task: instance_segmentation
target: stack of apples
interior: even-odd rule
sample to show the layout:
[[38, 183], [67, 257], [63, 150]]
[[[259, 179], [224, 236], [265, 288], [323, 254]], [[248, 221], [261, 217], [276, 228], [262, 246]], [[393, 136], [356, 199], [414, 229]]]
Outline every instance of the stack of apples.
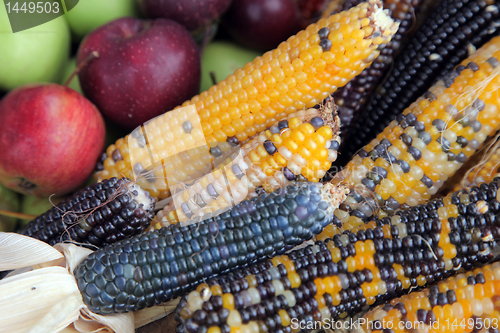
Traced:
[[[24, 194], [24, 204], [11, 205], [13, 195], [0, 196], [0, 216], [2, 207], [33, 214], [50, 207], [49, 196], [61, 197], [75, 191], [88, 181], [106, 145], [149, 120], [168, 111], [231, 74], [237, 69], [264, 52], [275, 47], [300, 29], [304, 16], [300, 9], [303, 0], [84, 0], [61, 16], [41, 25], [12, 34], [6, 7], [0, 5], [0, 152], [0, 183], [4, 192], [12, 190]], [[0, 225], [0, 231], [14, 227], [4, 227]], [[2, 206], [2, 200], [10, 203]]]

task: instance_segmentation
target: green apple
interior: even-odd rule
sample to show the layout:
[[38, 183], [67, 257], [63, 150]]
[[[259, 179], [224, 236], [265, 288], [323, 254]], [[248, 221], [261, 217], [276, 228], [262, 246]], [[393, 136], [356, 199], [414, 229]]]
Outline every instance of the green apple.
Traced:
[[239, 46], [232, 43], [216, 41], [211, 43], [204, 49], [201, 62], [202, 68], [201, 86], [200, 91], [204, 91], [209, 89], [214, 84], [210, 73], [213, 72], [216, 82], [220, 82], [233, 73], [237, 69], [244, 66], [248, 62], [253, 61], [256, 57], [262, 55], [259, 53]]
[[[71, 75], [72, 75], [76, 68], [76, 60], [75, 58], [71, 58], [68, 62], [65, 68], [63, 73], [62, 80], [60, 80], [60, 84], [64, 85]], [[75, 75], [67, 86], [70, 88], [83, 95], [79, 81], [78, 76], [79, 75]]]
[[64, 15], [66, 18], [73, 34], [76, 38], [80, 39], [93, 30], [102, 25], [121, 17], [137, 17], [137, 7], [136, 0], [80, 0], [76, 6]]
[[36, 82], [55, 82], [59, 80], [63, 69], [69, 57], [70, 45], [70, 35], [68, 26], [64, 18], [60, 17], [38, 26], [12, 34], [12, 32], [5, 7], [0, 3], [0, 90], [10, 90], [27, 83]]
[[[19, 196], [16, 192], [12, 191], [1, 185], [0, 186], [0, 209], [3, 210], [13, 212], [18, 212], [20, 207], [20, 203]], [[17, 220], [16, 218], [0, 215], [0, 230], [5, 232], [14, 231], [16, 226]]]

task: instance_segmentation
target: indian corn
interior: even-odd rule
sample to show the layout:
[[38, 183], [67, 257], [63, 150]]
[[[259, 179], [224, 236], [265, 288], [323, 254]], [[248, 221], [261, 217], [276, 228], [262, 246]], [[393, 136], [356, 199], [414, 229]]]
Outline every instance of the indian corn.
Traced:
[[313, 108], [292, 114], [241, 146], [235, 147], [232, 157], [217, 167], [215, 171], [197, 180], [191, 185], [171, 188], [173, 203], [165, 208], [156, 216], [156, 228], [180, 221], [187, 224], [218, 214], [240, 202], [247, 197], [257, 196], [259, 188], [269, 192], [295, 180], [317, 182], [323, 176], [337, 157], [337, 150], [339, 146], [339, 130], [340, 124], [330, 97], [319, 109]]
[[181, 295], [196, 287], [202, 280], [263, 258], [281, 253], [311, 238], [330, 223], [333, 211], [345, 197], [343, 189], [317, 183], [296, 183], [272, 193], [244, 201], [231, 210], [211, 219], [187, 226], [172, 225], [118, 242], [90, 254], [75, 270], [75, 276], [84, 301], [92, 312], [103, 314], [132, 311], [164, 302]]
[[93, 184], [79, 191], [29, 223], [19, 233], [35, 238], [53, 245], [65, 241], [70, 241], [89, 244], [101, 247], [143, 232], [151, 223], [155, 201], [147, 192], [126, 178], [122, 179], [112, 178]]
[[341, 172], [336, 175], [333, 181], [346, 185], [353, 189], [346, 200], [335, 213], [336, 226], [331, 225], [319, 236], [322, 240], [338, 232], [338, 227], [349, 229], [370, 219], [375, 215], [381, 217], [391, 214], [397, 210], [417, 205], [427, 200], [436, 193], [446, 179], [455, 173], [463, 164], [499, 126], [500, 118], [500, 96], [496, 92], [500, 87], [500, 37], [495, 37], [450, 73], [445, 79], [440, 81], [408, 108], [369, 144], [358, 152]]

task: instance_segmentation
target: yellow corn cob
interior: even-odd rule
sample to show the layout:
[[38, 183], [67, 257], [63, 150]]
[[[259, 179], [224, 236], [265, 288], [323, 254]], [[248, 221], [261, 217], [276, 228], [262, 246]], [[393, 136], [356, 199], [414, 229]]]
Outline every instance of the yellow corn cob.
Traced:
[[240, 147], [236, 147], [231, 157], [221, 165], [212, 173], [201, 178], [188, 188], [181, 186], [179, 193], [172, 193], [173, 203], [158, 213], [153, 223], [158, 228], [173, 223], [198, 221], [194, 217], [206, 217], [226, 210], [246, 198], [256, 196], [258, 192], [257, 188], [262, 186], [268, 192], [285, 185], [290, 181], [297, 180], [319, 181], [325, 174], [337, 156], [337, 149], [339, 145], [339, 134], [340, 122], [333, 105], [333, 101], [330, 97], [327, 102], [318, 109], [312, 108], [289, 115], [286, 120], [280, 122]]
[[334, 183], [341, 183], [354, 189], [348, 196], [345, 202], [335, 212], [337, 226], [329, 225], [316, 239], [328, 238], [339, 231], [338, 226], [348, 230], [363, 223], [374, 215], [383, 217], [397, 210], [413, 206], [426, 201], [437, 192], [445, 180], [456, 172], [470, 156], [474, 154], [487, 137], [499, 129], [500, 115], [500, 96], [497, 92], [500, 87], [500, 37], [496, 37], [463, 62], [443, 80], [434, 85], [431, 89], [408, 108], [367, 146], [359, 152], [333, 180]]
[[[370, 0], [351, 9], [321, 20], [280, 44], [278, 48], [265, 54], [237, 70], [225, 80], [187, 102], [181, 106], [193, 106], [189, 115], [177, 114], [168, 118], [163, 116], [154, 119], [125, 139], [121, 139], [107, 149], [101, 168], [96, 174], [97, 180], [123, 175], [132, 178], [140, 170], [154, 170], [155, 178], [149, 177], [149, 182], [143, 179], [139, 185], [144, 185], [154, 198], [166, 198], [170, 194], [165, 174], [158, 170], [162, 166], [155, 163], [159, 160], [188, 149], [219, 142], [241, 143], [297, 110], [313, 107], [366, 68], [375, 59], [397, 30], [398, 24], [385, 14], [380, 0]], [[196, 166], [178, 165], [171, 170], [182, 170], [188, 177]], [[177, 158], [179, 164], [183, 159]]]

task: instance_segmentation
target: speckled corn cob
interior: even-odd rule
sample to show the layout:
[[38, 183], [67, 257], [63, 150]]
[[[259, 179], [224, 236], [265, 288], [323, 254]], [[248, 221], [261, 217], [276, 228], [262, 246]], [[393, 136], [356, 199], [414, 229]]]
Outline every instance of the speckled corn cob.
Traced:
[[365, 306], [393, 298], [407, 292], [412, 288], [422, 287], [451, 275], [461, 267], [467, 269], [498, 258], [498, 244], [496, 240], [500, 235], [500, 221], [496, 217], [500, 210], [500, 178], [491, 183], [482, 185], [469, 193], [459, 192], [401, 212], [392, 217], [373, 221], [357, 230], [349, 231], [301, 249], [210, 279], [181, 300], [176, 311], [176, 318], [181, 322], [178, 332], [275, 332], [297, 332], [292, 325], [292, 318], [306, 325], [310, 322], [341, 318], [358, 313]]
[[479, 184], [483, 182], [490, 182], [494, 178], [500, 175], [500, 148], [495, 146], [492, 151], [486, 151], [481, 161], [467, 172], [464, 179], [456, 186], [456, 190], [473, 185], [474, 184]]
[[395, 299], [370, 311], [357, 321], [358, 327], [357, 332], [362, 333], [375, 332], [379, 333], [386, 332], [409, 332], [419, 331], [448, 332], [498, 332], [500, 325], [500, 263], [494, 263], [450, 278], [422, 291]]
[[295, 180], [317, 182], [323, 176], [337, 157], [337, 150], [339, 146], [339, 135], [340, 122], [336, 114], [331, 97], [318, 109], [314, 108], [294, 113], [243, 145], [234, 148], [233, 156], [211, 173], [201, 178], [187, 188], [183, 186], [179, 189], [181, 193], [173, 193], [173, 203], [163, 209], [155, 218], [157, 228], [173, 223], [193, 223], [204, 218], [210, 217], [230, 208], [247, 197], [253, 197], [260, 193], [259, 188], [269, 192]]
[[[119, 140], [108, 148], [96, 176], [99, 180], [123, 174], [131, 178], [145, 169], [152, 170], [150, 166], [155, 162], [188, 149], [208, 144], [217, 146], [221, 142], [241, 143], [264, 130], [291, 113], [314, 106], [358, 74], [374, 60], [399, 27], [383, 11], [381, 1], [371, 0], [352, 9], [321, 20], [282, 43], [278, 48], [259, 57], [205, 92], [186, 102], [182, 106], [193, 105], [192, 113], [178, 121], [170, 120], [163, 116], [158, 121], [152, 120], [145, 127], [145, 131], [138, 130], [131, 136]], [[138, 179], [138, 184], [149, 191], [154, 198], [167, 198], [169, 194], [166, 176], [161, 174], [161, 165], [156, 165], [155, 178]], [[188, 174], [194, 166], [178, 168]]]
[[446, 179], [455, 173], [463, 164], [500, 125], [500, 96], [495, 93], [500, 87], [500, 38], [496, 37], [457, 67], [444, 81], [440, 81], [407, 109], [368, 145], [352, 158], [344, 170], [336, 175], [333, 182], [341, 183], [353, 189], [346, 200], [335, 213], [337, 225], [328, 226], [320, 237], [324, 239], [334, 234], [338, 227], [349, 229], [372, 218], [373, 214], [382, 217], [392, 213], [398, 209], [414, 206], [427, 200], [436, 193]]
[[35, 238], [53, 245], [65, 241], [90, 244], [101, 247], [143, 232], [151, 223], [155, 201], [148, 193], [127, 179], [110, 178], [100, 183], [93, 184], [79, 191], [48, 211], [27, 224], [19, 233]]
[[[421, 1], [407, 0], [390, 0], [384, 2], [384, 8], [390, 10], [391, 16], [396, 22], [401, 22], [398, 31], [373, 63], [361, 73], [350, 81], [347, 85], [337, 90], [333, 95], [335, 102], [339, 107], [339, 116], [341, 120], [342, 128], [342, 138], [348, 137], [351, 122], [357, 122], [359, 113], [363, 107], [371, 98], [372, 93], [391, 65], [397, 52], [402, 48], [404, 39], [409, 33], [415, 18], [415, 11], [419, 6]], [[347, 10], [363, 1], [346, 1], [343, 6], [342, 10]], [[355, 131], [352, 135], [356, 136]]]
[[344, 190], [317, 183], [296, 183], [275, 192], [242, 202], [231, 210], [211, 219], [205, 220], [195, 225], [180, 227], [174, 225], [133, 237], [96, 251], [89, 255], [75, 270], [75, 276], [84, 301], [92, 312], [104, 314], [137, 310], [167, 301], [195, 288], [202, 280], [246, 264], [286, 251], [319, 233], [331, 220], [332, 212], [345, 197]]
[[467, 57], [471, 44], [478, 48], [495, 35], [498, 28], [496, 24], [500, 18], [500, 12], [497, 1], [491, 0], [443, 0], [441, 4], [419, 29], [401, 54], [397, 57], [392, 70], [385, 82], [373, 100], [360, 116], [358, 122], [354, 123], [353, 134], [344, 154], [350, 156], [378, 134], [400, 113], [428, 89], [430, 85], [440, 79], [454, 67]]

